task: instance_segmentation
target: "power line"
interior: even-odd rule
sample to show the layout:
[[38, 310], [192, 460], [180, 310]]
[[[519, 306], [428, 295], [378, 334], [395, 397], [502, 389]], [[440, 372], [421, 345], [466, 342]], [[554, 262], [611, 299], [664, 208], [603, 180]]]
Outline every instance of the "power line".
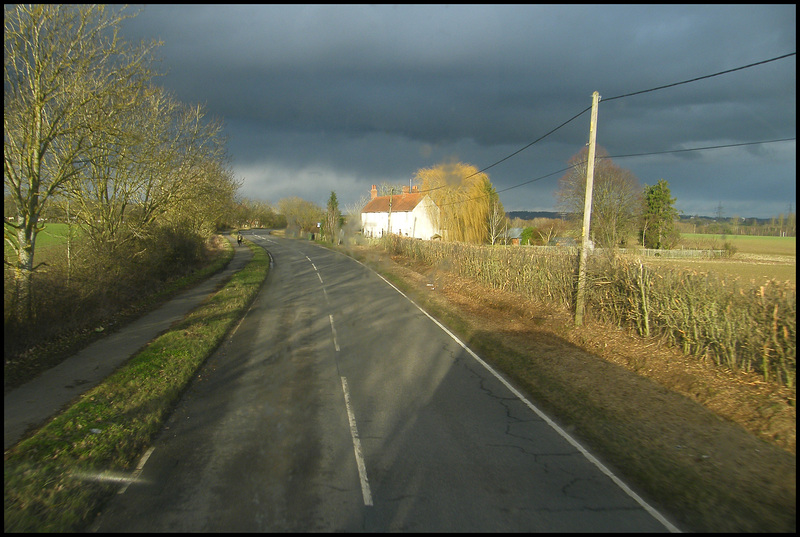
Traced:
[[[533, 183], [538, 181], [567, 171], [580, 165], [585, 164], [586, 161], [581, 162], [562, 169], [524, 182], [501, 190], [496, 190], [494, 194], [498, 194]], [[440, 207], [481, 199], [493, 195], [490, 193], [488, 194], [483, 194], [474, 197], [441, 204]]]
[[794, 137], [791, 138], [787, 138], [772, 140], [731, 144], [693, 148], [674, 150], [642, 153], [608, 156], [601, 156], [596, 158], [623, 158], [664, 154], [686, 152], [735, 147], [772, 143], [792, 141], [797, 139]]
[[[715, 73], [687, 80], [603, 99], [603, 101], [609, 101], [655, 91], [714, 77], [754, 67], [796, 55], [796, 51], [780, 56]], [[557, 131], [590, 110], [591, 105], [540, 137], [516, 151], [490, 165], [464, 178], [466, 179], [475, 176], [513, 157]], [[613, 156], [597, 158], [622, 158], [703, 150], [778, 142], [794, 140], [796, 138], [786, 138], [786, 139], [723, 145], [698, 148]], [[519, 184], [497, 192], [498, 193], [517, 188], [565, 171], [573, 167], [571, 167], [531, 180]], [[446, 187], [446, 184], [419, 192], [428, 192]]]
[[[674, 153], [697, 151], [754, 145], [783, 142], [797, 140], [793, 137], [780, 139], [730, 144], [683, 149], [677, 150], [661, 151], [641, 153], [621, 155], [599, 156], [595, 159], [605, 159], [635, 157]], [[495, 195], [524, 186], [567, 171], [586, 164], [586, 160], [573, 165], [527, 181], [496, 191]], [[492, 194], [482, 194], [482, 195], [467, 199], [454, 201], [440, 205], [445, 206], [481, 199]], [[436, 187], [437, 189], [442, 187]]]
[[[796, 51], [780, 56], [715, 73], [687, 80], [629, 93], [609, 98], [601, 99], [604, 101], [609, 101], [655, 91], [710, 78], [742, 70], [765, 64], [796, 55]], [[505, 161], [518, 154], [537, 143], [579, 117], [591, 109], [591, 105], [549, 132], [511, 154], [482, 169], [467, 177], [468, 178], [483, 172]]]
[[560, 125], [532, 142], [506, 157], [482, 169], [467, 177], [468, 178], [483, 172], [505, 161], [537, 143], [579, 117], [591, 109], [591, 105], [585, 109]]
[[608, 101], [632, 96], [668, 88], [697, 81], [714, 77], [749, 68], [768, 63], [796, 55], [796, 52], [792, 52], [784, 55], [735, 68], [683, 81], [665, 85], [649, 89], [625, 94], [609, 98], [603, 99], [604, 101]]
[[[579, 117], [591, 109], [591, 105], [542, 136], [530, 143], [511, 154], [496, 162], [463, 178], [467, 179], [484, 172], [489, 169], [507, 160], [528, 148], [537, 143]], [[428, 192], [442, 188], [448, 185], [439, 185], [441, 186], [419, 191], [420, 192]]]

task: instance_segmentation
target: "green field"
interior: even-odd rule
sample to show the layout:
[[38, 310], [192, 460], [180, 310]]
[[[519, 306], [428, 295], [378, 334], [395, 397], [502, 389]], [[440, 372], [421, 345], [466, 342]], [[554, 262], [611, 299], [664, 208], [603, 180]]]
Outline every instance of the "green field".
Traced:
[[757, 286], [768, 280], [788, 281], [796, 285], [796, 237], [770, 237], [730, 235], [683, 234], [680, 245], [686, 248], [709, 249], [722, 249], [725, 242], [733, 247], [735, 253], [731, 258], [709, 259], [677, 259], [647, 258], [647, 263], [652, 265], [684, 269], [693, 271], [714, 273], [724, 278], [737, 278], [743, 283], [751, 282]]
[[685, 247], [707, 247], [714, 245], [721, 249], [724, 243], [730, 243], [739, 254], [771, 255], [796, 256], [796, 237], [781, 237], [733, 235], [687, 234], [682, 234], [680, 244]]
[[[46, 224], [44, 229], [37, 235], [37, 247], [45, 248], [51, 246], [65, 244], [69, 227], [67, 224], [57, 223], [52, 223], [50, 224]], [[73, 233], [74, 235], [79, 228], [77, 226], [73, 226]]]
[[[43, 230], [39, 232], [36, 238], [36, 246], [34, 254], [34, 263], [46, 262], [49, 253], [53, 248], [60, 249], [65, 248], [69, 227], [67, 224], [57, 223], [47, 223]], [[10, 245], [4, 241], [4, 254], [6, 259], [12, 259], [14, 254]], [[80, 229], [76, 226], [72, 226], [72, 232], [74, 237], [80, 234]]]

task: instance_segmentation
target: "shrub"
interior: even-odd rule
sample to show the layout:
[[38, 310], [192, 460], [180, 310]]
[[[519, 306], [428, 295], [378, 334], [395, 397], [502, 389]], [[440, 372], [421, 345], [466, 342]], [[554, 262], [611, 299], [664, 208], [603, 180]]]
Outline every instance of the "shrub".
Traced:
[[[665, 268], [652, 269], [637, 261], [623, 260], [616, 256], [591, 256], [587, 268], [588, 287], [586, 299], [587, 309], [599, 320], [632, 330], [643, 337], [659, 338], [691, 355], [711, 360], [718, 365], [732, 369], [757, 372], [767, 380], [794, 387], [796, 374], [796, 286], [769, 280], [757, 288], [739, 286], [737, 282], [706, 273], [690, 272]], [[479, 246], [460, 243], [421, 241], [392, 236], [383, 240], [384, 247], [393, 254], [405, 256], [500, 289], [519, 293], [531, 299], [548, 302], [567, 309], [574, 309], [577, 265], [577, 255], [573, 249], [539, 249], [510, 246]]]

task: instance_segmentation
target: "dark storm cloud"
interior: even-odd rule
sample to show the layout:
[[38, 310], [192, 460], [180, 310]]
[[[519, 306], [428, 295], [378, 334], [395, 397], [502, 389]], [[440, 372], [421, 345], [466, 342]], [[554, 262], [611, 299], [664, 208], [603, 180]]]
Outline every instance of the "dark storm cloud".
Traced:
[[[242, 195], [274, 201], [295, 194], [323, 205], [333, 189], [341, 200], [358, 199], [375, 182], [407, 183], [417, 170], [454, 158], [484, 168], [544, 135], [588, 107], [595, 89], [602, 95], [597, 140], [612, 156], [793, 137], [796, 129], [796, 62], [794, 57], [705, 80], [616, 100], [612, 97], [723, 71], [796, 51], [796, 6], [304, 6], [176, 6], [152, 5], [124, 26], [129, 39], [161, 39], [166, 76], [159, 81], [185, 102], [205, 103], [210, 113], [224, 118], [235, 172], [244, 180]], [[689, 213], [712, 214], [720, 203], [730, 215], [769, 216], [786, 211], [795, 197], [795, 143], [626, 159], [618, 161], [649, 185], [664, 177], [669, 181], [679, 208]], [[507, 210], [553, 210], [558, 176], [511, 188], [563, 168], [587, 141], [589, 114], [585, 113], [522, 153], [487, 170]]]

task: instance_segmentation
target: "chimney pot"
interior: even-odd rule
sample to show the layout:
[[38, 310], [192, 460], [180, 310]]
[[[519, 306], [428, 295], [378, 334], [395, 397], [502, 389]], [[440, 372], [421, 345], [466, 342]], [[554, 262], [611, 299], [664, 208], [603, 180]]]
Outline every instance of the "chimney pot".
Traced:
[[377, 196], [377, 189], [376, 185], [372, 185], [371, 192], [371, 199], [375, 199]]

